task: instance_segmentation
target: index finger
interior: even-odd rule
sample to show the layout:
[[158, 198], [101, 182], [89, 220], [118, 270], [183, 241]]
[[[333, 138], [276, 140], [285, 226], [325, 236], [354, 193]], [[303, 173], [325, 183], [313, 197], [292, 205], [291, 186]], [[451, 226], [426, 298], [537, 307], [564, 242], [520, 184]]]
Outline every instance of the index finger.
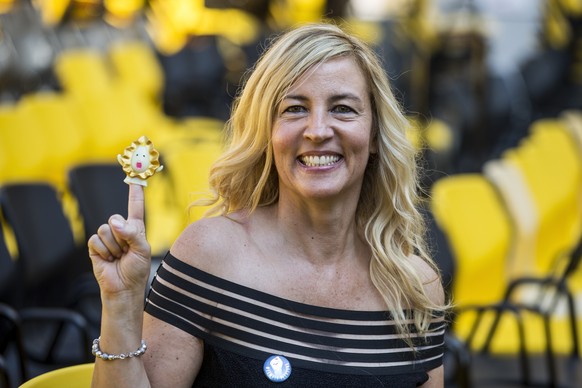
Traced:
[[128, 220], [132, 219], [139, 220], [144, 220], [145, 207], [144, 196], [144, 191], [143, 186], [137, 184], [129, 184], [128, 212]]

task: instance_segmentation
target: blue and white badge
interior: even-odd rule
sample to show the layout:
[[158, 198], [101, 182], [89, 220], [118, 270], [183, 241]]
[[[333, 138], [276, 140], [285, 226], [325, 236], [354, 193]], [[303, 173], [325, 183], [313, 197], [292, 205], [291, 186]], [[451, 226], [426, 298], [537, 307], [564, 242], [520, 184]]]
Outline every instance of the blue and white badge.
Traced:
[[290, 375], [292, 370], [291, 365], [287, 358], [281, 355], [273, 355], [266, 360], [264, 364], [263, 369], [265, 374], [268, 379], [274, 382], [282, 382], [286, 380]]

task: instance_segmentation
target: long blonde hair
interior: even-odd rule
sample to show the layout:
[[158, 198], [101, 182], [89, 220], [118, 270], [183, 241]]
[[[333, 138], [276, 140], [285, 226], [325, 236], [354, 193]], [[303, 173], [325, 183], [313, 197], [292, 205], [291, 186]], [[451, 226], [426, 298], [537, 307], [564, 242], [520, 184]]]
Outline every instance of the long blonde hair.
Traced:
[[416, 207], [419, 201], [415, 151], [405, 135], [408, 122], [391, 90], [389, 82], [380, 60], [372, 49], [337, 26], [329, 24], [309, 24], [289, 31], [274, 41], [256, 64], [234, 104], [231, 118], [227, 123], [227, 149], [210, 170], [210, 184], [214, 194], [214, 213], [228, 214], [235, 211], [253, 212], [257, 207], [275, 203], [278, 199], [278, 176], [274, 165], [271, 135], [276, 110], [289, 88], [307, 71], [329, 59], [344, 56], [352, 56], [364, 73], [369, 86], [373, 113], [372, 136], [377, 145], [377, 153], [370, 156], [356, 213], [356, 221], [362, 235], [369, 244], [372, 251], [370, 274], [373, 283], [385, 300], [401, 332], [408, 332], [406, 321], [412, 317], [407, 313], [412, 311], [417, 330], [426, 331], [435, 311], [444, 310], [444, 306], [436, 305], [426, 293], [422, 281], [410, 259], [413, 254], [420, 256], [438, 273], [436, 266], [428, 256], [423, 242], [424, 226], [423, 219]]

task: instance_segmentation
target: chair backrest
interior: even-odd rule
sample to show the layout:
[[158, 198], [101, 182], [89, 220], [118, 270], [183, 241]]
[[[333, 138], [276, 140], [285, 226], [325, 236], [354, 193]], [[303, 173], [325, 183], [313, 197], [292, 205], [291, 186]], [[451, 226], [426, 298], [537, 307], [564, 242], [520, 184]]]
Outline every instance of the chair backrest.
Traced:
[[19, 262], [13, 258], [6, 244], [4, 233], [4, 224], [0, 229], [0, 303], [4, 302], [13, 305], [19, 305], [22, 301], [22, 290], [23, 284], [18, 280], [21, 279], [22, 268]]
[[20, 386], [20, 388], [61, 388], [65, 387], [70, 388], [86, 388], [91, 386], [92, 376], [94, 367], [94, 363], [86, 363], [58, 369], [37, 376], [29, 380]]
[[[76, 271], [80, 271], [84, 264], [90, 260], [75, 255], [80, 253], [75, 243], [71, 225], [64, 212], [58, 193], [54, 187], [49, 184], [41, 183], [16, 183], [3, 185], [0, 189], [0, 205], [7, 224], [11, 227], [15, 237], [18, 251], [17, 259], [22, 266], [24, 287], [29, 291], [39, 286], [43, 288], [43, 297], [49, 297], [48, 292], [45, 288], [46, 282], [55, 283], [57, 279], [67, 280]], [[55, 284], [53, 288], [61, 287], [63, 284]], [[87, 263], [87, 269], [91, 265]]]
[[21, 109], [20, 104], [17, 104], [0, 107], [0, 148], [0, 181], [4, 182], [9, 181], [36, 180], [46, 179], [46, 168], [49, 161], [45, 139], [47, 135], [41, 128], [34, 124], [34, 120]]
[[149, 98], [156, 101], [160, 99], [164, 83], [164, 77], [162, 68], [153, 48], [145, 42], [134, 40], [130, 41], [126, 40], [122, 40], [112, 44], [108, 51], [108, 57], [112, 63], [115, 76], [117, 80], [127, 84]]
[[98, 227], [102, 224], [107, 222], [110, 216], [115, 214], [119, 214], [126, 218], [127, 213], [128, 185], [123, 182], [125, 175], [120, 165], [111, 163], [112, 164], [86, 164], [74, 166], [69, 170], [68, 177], [68, 185], [73, 197], [77, 200], [78, 206], [83, 222], [86, 238], [97, 232]]
[[[45, 179], [60, 187], [64, 184], [66, 177], [66, 172], [70, 165], [79, 163], [87, 158], [89, 154], [90, 144], [87, 138], [86, 131], [78, 130], [82, 125], [69, 95], [64, 93], [43, 91], [43, 92], [30, 93], [20, 99], [19, 108], [21, 115], [29, 118], [26, 124], [31, 126], [44, 135], [41, 139], [41, 145], [36, 152], [42, 155], [45, 162], [41, 171]], [[28, 157], [31, 152], [22, 152], [27, 149], [30, 140], [27, 136], [23, 136], [19, 133], [20, 144], [17, 151]]]
[[536, 244], [539, 227], [539, 216], [532, 195], [531, 191], [519, 169], [515, 166], [501, 159], [495, 159], [487, 162], [483, 167], [483, 173], [495, 186], [503, 201], [514, 226], [514, 241], [508, 259], [508, 271], [511, 278], [530, 276], [536, 273]]
[[577, 242], [582, 230], [582, 158], [575, 140], [562, 121], [555, 119], [537, 120], [530, 128], [530, 134], [516, 147], [507, 151], [502, 157], [505, 162], [513, 165], [520, 171], [532, 196], [538, 216], [539, 226], [537, 233], [535, 266], [537, 271], [542, 274], [551, 269], [558, 257], [568, 253]]
[[201, 207], [194, 207], [189, 209], [189, 205], [197, 199], [204, 198], [209, 191], [209, 182], [208, 178], [211, 165], [218, 157], [222, 149], [221, 143], [218, 140], [202, 138], [203, 139], [192, 139], [181, 144], [174, 144], [168, 147], [164, 159], [167, 169], [167, 173], [171, 181], [172, 186], [175, 191], [175, 199], [179, 208], [187, 217], [184, 218], [184, 227], [189, 223], [201, 218], [204, 212], [209, 209]]
[[[0, 365], [2, 372], [0, 375], [0, 387], [6, 388], [23, 381], [27, 378], [28, 374], [27, 369], [27, 358], [25, 354], [23, 339], [22, 324], [20, 317], [17, 311], [7, 304], [0, 302], [0, 360], [5, 361], [4, 365]], [[3, 385], [3, 379], [5, 380]]]
[[493, 186], [481, 173], [467, 173], [443, 177], [436, 181], [432, 187], [430, 206], [436, 222], [446, 236], [455, 259], [456, 270], [453, 285], [453, 300], [457, 305], [489, 303], [497, 301], [502, 298], [507, 283], [506, 260], [511, 246], [513, 234], [511, 221], [502, 202]]

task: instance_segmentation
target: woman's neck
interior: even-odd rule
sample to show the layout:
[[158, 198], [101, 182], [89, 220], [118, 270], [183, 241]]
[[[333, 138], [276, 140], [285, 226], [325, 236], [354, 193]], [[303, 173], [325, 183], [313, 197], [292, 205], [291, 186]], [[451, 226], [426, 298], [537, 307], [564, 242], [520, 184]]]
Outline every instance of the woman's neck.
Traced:
[[329, 203], [318, 205], [302, 203], [298, 204], [291, 201], [280, 201], [269, 210], [274, 213], [272, 218], [277, 223], [275, 226], [287, 249], [290, 253], [300, 259], [304, 259], [316, 265], [336, 264], [344, 260], [351, 260], [362, 255], [365, 246], [360, 237], [357, 229], [355, 217], [355, 206], [351, 209], [345, 206], [335, 206]]

